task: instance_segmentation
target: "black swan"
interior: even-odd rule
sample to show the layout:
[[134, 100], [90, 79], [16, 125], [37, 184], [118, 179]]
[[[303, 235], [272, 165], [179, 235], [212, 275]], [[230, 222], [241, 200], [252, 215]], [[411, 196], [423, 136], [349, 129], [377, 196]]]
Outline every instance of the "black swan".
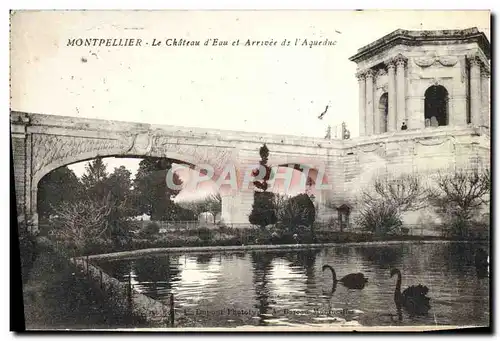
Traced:
[[403, 307], [412, 315], [426, 315], [430, 307], [430, 303], [429, 305], [430, 298], [426, 296], [429, 290], [427, 286], [420, 285], [414, 285], [407, 288], [401, 293], [401, 272], [397, 269], [393, 269], [391, 272], [391, 277], [397, 274], [397, 281], [395, 290], [394, 295], [394, 300], [398, 308]]
[[332, 272], [334, 285], [336, 285], [338, 281], [339, 282], [341, 283], [346, 287], [350, 289], [363, 289], [368, 280], [362, 273], [352, 273], [345, 276], [338, 280], [337, 279], [335, 270], [330, 266], [328, 265], [323, 265], [322, 269], [323, 271], [327, 269], [328, 269]]

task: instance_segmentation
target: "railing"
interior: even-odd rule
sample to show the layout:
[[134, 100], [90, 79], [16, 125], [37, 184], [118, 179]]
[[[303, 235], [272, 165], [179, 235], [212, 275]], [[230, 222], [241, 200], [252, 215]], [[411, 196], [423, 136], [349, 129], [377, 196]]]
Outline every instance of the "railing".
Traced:
[[157, 221], [147, 220], [145, 221], [138, 221], [138, 228], [143, 229], [150, 224], [154, 224], [158, 226], [160, 230], [183, 230], [194, 229], [200, 226], [200, 221]]
[[[258, 227], [248, 223], [240, 223], [226, 224], [222, 225], [201, 223], [197, 221], [139, 221], [137, 225], [137, 238], [148, 238], [146, 234], [140, 232], [150, 224], [154, 223], [159, 227], [158, 231], [159, 235], [173, 233], [179, 238], [197, 237], [201, 240], [209, 240], [213, 243], [221, 242], [229, 238], [236, 237], [243, 243], [256, 242], [256, 239], [263, 238], [270, 238], [275, 229], [274, 226], [269, 226], [264, 230], [260, 230]], [[366, 231], [354, 224], [349, 224], [341, 230], [339, 223], [333, 220], [331, 221], [316, 221], [313, 226], [314, 233], [326, 235], [333, 233], [337, 233], [366, 234]], [[442, 227], [435, 225], [411, 224], [406, 224], [396, 232], [398, 234], [412, 236], [431, 236], [436, 237], [442, 235]], [[49, 236], [53, 230], [49, 224], [41, 224], [40, 229], [41, 235]]]

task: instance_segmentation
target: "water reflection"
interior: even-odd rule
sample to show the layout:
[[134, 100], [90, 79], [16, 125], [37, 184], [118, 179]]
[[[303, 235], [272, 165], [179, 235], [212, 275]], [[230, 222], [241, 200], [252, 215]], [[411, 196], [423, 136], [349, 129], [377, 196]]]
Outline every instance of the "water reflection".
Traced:
[[109, 262], [105, 262], [101, 263], [105, 266], [105, 272], [110, 276], [116, 278], [121, 281], [125, 281], [127, 279], [131, 269], [130, 261], [126, 260], [124, 261], [115, 261], [108, 263]]
[[272, 315], [268, 314], [270, 307], [270, 302], [269, 278], [270, 272], [272, 269], [272, 262], [275, 256], [271, 253], [266, 254], [262, 253], [252, 252], [251, 257], [254, 275], [253, 280], [255, 295], [257, 302], [254, 306], [258, 309], [259, 325], [264, 325], [267, 318]]
[[201, 254], [196, 257], [197, 264], [209, 264], [213, 257], [213, 255], [211, 254]]
[[[125, 281], [131, 268], [134, 279], [146, 294], [168, 303], [168, 294], [173, 293], [176, 299], [176, 307], [191, 314], [189, 319], [176, 321], [176, 326], [226, 326], [249, 325], [358, 323], [364, 325], [487, 325], [489, 321], [489, 279], [478, 276], [475, 257], [480, 247], [488, 251], [488, 245], [467, 243], [443, 243], [348, 246], [314, 250], [205, 254], [167, 255], [129, 260], [101, 262], [104, 270]], [[411, 285], [423, 284], [428, 287], [432, 306], [427, 316], [413, 316], [394, 301], [396, 278], [390, 276], [391, 268], [399, 268], [403, 274], [402, 290]], [[329, 264], [336, 270], [339, 277], [351, 273], [362, 272], [369, 280], [363, 290], [351, 290], [341, 285], [333, 285], [331, 274], [322, 272], [322, 264]], [[224, 314], [212, 315], [212, 311], [220, 311]]]
[[199, 262], [199, 255], [182, 256], [183, 261], [180, 265], [180, 271], [177, 279], [173, 285], [171, 291], [174, 295], [179, 303], [179, 307], [190, 307], [198, 305], [200, 301], [210, 301], [218, 291], [217, 289], [221, 273], [220, 274], [221, 265], [218, 260], [214, 260], [211, 256], [207, 263], [207, 258], [202, 258], [204, 262]]
[[357, 247], [353, 250], [364, 260], [375, 266], [380, 269], [390, 269], [394, 267], [401, 262], [403, 255], [408, 253], [408, 247], [404, 244], [399, 245], [393, 245], [374, 247]]
[[135, 276], [133, 281], [139, 284], [133, 284], [136, 289], [154, 298], [162, 297], [171, 291], [174, 283], [179, 280], [179, 275], [181, 272], [176, 262], [172, 260], [171, 256], [167, 255], [165, 256], [134, 259], [131, 263]]

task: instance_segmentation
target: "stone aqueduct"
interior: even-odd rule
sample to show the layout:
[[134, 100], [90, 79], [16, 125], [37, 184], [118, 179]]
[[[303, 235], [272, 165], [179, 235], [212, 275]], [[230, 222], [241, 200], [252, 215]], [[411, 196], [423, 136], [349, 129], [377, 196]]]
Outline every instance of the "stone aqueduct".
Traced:
[[[265, 142], [270, 151], [269, 162], [271, 166], [305, 164], [316, 170], [323, 169], [330, 188], [316, 193], [319, 202], [328, 201], [338, 207], [347, 203], [356, 213], [356, 199], [361, 189], [377, 176], [396, 176], [402, 173], [434, 173], [438, 170], [490, 166], [489, 94], [485, 79], [489, 72], [489, 44], [483, 34], [474, 29], [459, 31], [423, 31], [415, 32], [398, 30], [363, 48], [351, 59], [358, 64], [360, 78], [360, 137], [347, 140], [337, 140], [286, 135], [280, 135], [154, 125], [17, 112], [11, 112], [11, 134], [16, 196], [19, 220], [26, 220], [31, 230], [36, 231], [38, 226], [37, 201], [38, 184], [42, 177], [58, 167], [100, 156], [133, 157], [153, 156], [166, 158], [195, 167], [208, 163], [220, 174], [228, 163], [244, 171], [259, 163], [259, 149]], [[222, 219], [227, 223], [247, 223], [253, 200], [253, 191], [244, 189], [223, 192]], [[447, 88], [448, 94], [437, 113], [443, 115], [444, 125], [430, 127], [423, 122], [436, 106], [422, 95], [426, 88], [437, 84]], [[375, 104], [385, 94], [386, 110], [376, 110]], [[408, 121], [408, 130], [398, 130], [398, 123]], [[387, 64], [389, 73], [382, 70]], [[394, 73], [394, 59], [398, 67]], [[239, 181], [243, 175], [238, 173]]]

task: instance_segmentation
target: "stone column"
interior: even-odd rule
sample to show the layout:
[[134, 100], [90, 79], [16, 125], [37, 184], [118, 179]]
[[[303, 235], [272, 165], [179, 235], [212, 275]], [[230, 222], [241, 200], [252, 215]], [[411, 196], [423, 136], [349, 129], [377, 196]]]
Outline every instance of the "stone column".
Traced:
[[405, 65], [407, 60], [404, 56], [400, 54], [394, 58], [394, 62], [396, 66], [396, 92], [397, 96], [396, 105], [396, 121], [397, 129], [399, 130], [402, 124], [406, 119], [406, 103], [405, 74]]
[[29, 122], [28, 117], [22, 114], [14, 113], [11, 116], [11, 122], [10, 126], [11, 134], [11, 142], [14, 178], [14, 185], [16, 197], [16, 205], [19, 227], [23, 226], [21, 223], [25, 221], [26, 214], [30, 212], [30, 199], [30, 168], [27, 163], [29, 158], [31, 143], [31, 135], [27, 133], [27, 126]]
[[473, 126], [477, 126], [481, 125], [481, 96], [480, 65], [480, 61], [478, 57], [474, 55], [469, 56], [470, 70], [470, 103], [471, 123]]
[[373, 81], [374, 73], [371, 69], [366, 71], [365, 75], [366, 87], [366, 102], [365, 100], [366, 108], [365, 112], [366, 118], [366, 135], [369, 136], [374, 134], [374, 111], [373, 94], [374, 90], [373, 89]]
[[490, 125], [490, 115], [489, 94], [490, 89], [489, 82], [490, 72], [486, 69], [484, 67], [481, 71], [481, 96], [482, 118], [482, 125], [489, 127]]
[[388, 131], [390, 132], [397, 131], [398, 128], [396, 124], [396, 98], [395, 75], [395, 64], [391, 61], [387, 63], [388, 77]]
[[365, 112], [366, 104], [365, 81], [365, 77], [364, 72], [360, 72], [356, 74], [358, 80], [359, 90], [359, 136], [365, 136], [366, 134], [366, 117]]
[[386, 74], [385, 69], [379, 69], [377, 73], [376, 74], [376, 80], [374, 80], [374, 115], [374, 134], [378, 135], [382, 133], [383, 129], [382, 128], [383, 119], [384, 119], [383, 115], [380, 109], [380, 97], [378, 97], [378, 93], [377, 88], [378, 80], [380, 79]]

